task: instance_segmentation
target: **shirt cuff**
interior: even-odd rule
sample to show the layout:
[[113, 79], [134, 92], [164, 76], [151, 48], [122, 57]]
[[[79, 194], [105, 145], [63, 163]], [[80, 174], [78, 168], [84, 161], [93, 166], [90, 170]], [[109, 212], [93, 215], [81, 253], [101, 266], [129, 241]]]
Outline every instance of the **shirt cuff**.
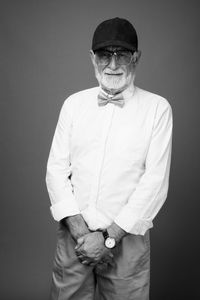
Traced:
[[123, 208], [119, 215], [115, 218], [114, 222], [119, 226], [125, 231], [132, 234], [139, 235], [144, 235], [148, 229], [152, 228], [153, 227], [153, 223], [151, 219], [139, 219], [133, 212], [130, 208], [131, 207], [125, 207]]
[[70, 203], [70, 208], [69, 205], [67, 202], [68, 201], [59, 201], [51, 206], [50, 209], [51, 213], [53, 217], [56, 221], [59, 221], [66, 217], [71, 216], [78, 214], [80, 214], [80, 211], [78, 206], [75, 201], [72, 205], [72, 203]]

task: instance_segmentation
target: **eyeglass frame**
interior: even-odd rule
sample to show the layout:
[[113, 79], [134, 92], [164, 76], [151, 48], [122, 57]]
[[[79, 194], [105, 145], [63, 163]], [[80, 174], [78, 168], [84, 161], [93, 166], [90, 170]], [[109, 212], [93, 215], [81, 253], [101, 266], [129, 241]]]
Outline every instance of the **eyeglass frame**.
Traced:
[[[108, 63], [106, 64], [101, 63], [97, 61], [95, 62], [98, 64], [105, 66], [109, 65], [111, 61], [113, 56], [115, 56], [116, 57], [115, 61], [118, 65], [122, 65], [127, 66], [131, 64], [133, 60], [134, 56], [134, 52], [135, 53], [138, 51], [136, 50], [132, 51], [127, 49], [128, 50], [117, 50], [113, 51], [104, 49], [100, 49], [93, 51], [92, 49], [92, 52], [94, 55], [96, 59], [96, 52], [98, 52], [100, 50], [107, 52], [111, 54], [110, 57], [110, 59]], [[132, 53], [132, 55], [129, 63], [127, 64], [119, 64], [117, 60], [117, 55], [119, 55], [116, 53], [121, 51], [128, 51]], [[135, 60], [134, 63], [136, 62]]]

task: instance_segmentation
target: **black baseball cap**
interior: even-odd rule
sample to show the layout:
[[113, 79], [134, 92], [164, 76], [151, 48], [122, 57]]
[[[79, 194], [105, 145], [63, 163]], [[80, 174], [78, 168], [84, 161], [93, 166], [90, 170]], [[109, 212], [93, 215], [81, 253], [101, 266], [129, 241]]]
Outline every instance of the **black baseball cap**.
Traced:
[[102, 48], [109, 46], [120, 46], [132, 51], [136, 51], [138, 48], [138, 39], [136, 31], [132, 24], [127, 20], [122, 18], [117, 17], [112, 19], [106, 20], [99, 24], [96, 29], [93, 36], [92, 43], [92, 50], [95, 51]]

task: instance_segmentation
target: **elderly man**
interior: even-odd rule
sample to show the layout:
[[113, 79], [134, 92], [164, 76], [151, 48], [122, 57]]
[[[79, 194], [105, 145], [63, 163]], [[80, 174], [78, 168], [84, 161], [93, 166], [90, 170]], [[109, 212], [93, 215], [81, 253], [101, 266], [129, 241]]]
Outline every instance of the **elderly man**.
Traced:
[[129, 21], [119, 18], [114, 18], [103, 22], [96, 28], [92, 42], [91, 58], [99, 86], [76, 93], [71, 96], [65, 101], [61, 110], [48, 161], [46, 182], [51, 202], [51, 211], [55, 220], [59, 222], [58, 241], [53, 270], [53, 279], [51, 295], [52, 300], [84, 300], [88, 299], [115, 300], [149, 300], [150, 247], [149, 236], [149, 230], [153, 225], [152, 221], [162, 206], [167, 196], [171, 153], [172, 127], [172, 114], [170, 105], [164, 98], [136, 87], [134, 83], [136, 69], [141, 53], [138, 49], [138, 39], [135, 29]]

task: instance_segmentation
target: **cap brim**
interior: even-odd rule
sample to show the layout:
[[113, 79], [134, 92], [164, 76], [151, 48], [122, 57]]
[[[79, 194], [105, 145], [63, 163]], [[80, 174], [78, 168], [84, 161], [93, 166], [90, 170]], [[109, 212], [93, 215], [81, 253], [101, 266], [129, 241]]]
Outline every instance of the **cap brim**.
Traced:
[[107, 41], [101, 42], [97, 44], [94, 46], [93, 46], [92, 50], [95, 51], [102, 48], [110, 46], [118, 46], [123, 47], [127, 49], [132, 51], [136, 51], [136, 46], [135, 48], [132, 44], [131, 46], [130, 44], [123, 41], [117, 40], [111, 40]]

